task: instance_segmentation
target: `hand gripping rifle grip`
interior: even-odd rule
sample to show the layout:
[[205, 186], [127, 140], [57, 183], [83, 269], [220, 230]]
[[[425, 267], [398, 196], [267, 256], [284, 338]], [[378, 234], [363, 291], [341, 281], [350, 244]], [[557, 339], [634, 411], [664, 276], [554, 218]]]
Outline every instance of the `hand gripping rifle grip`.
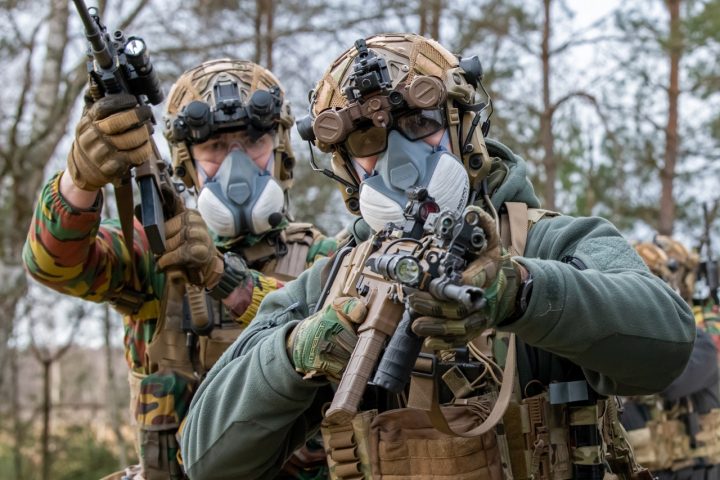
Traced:
[[413, 319], [408, 309], [406, 309], [396, 331], [391, 338], [386, 348], [372, 382], [393, 393], [400, 393], [408, 382], [416, 360], [422, 348], [423, 339], [415, 334], [411, 328]]
[[325, 415], [329, 422], [339, 424], [349, 421], [356, 414], [367, 383], [380, 355], [387, 335], [377, 329], [371, 328], [360, 333], [359, 337], [348, 364], [336, 391], [332, 402]]

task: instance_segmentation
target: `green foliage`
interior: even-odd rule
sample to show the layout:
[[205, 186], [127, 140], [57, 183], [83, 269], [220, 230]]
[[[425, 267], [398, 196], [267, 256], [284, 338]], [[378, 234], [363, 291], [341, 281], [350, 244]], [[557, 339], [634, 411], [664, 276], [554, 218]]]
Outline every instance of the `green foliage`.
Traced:
[[53, 461], [53, 478], [59, 480], [94, 480], [118, 470], [118, 461], [110, 446], [103, 442], [98, 442], [87, 427], [78, 425], [69, 428], [63, 437], [62, 446], [58, 445]]
[[[115, 446], [97, 439], [95, 434], [88, 425], [72, 425], [63, 429], [61, 433], [51, 439], [51, 459], [50, 478], [54, 480], [95, 480], [120, 469]], [[15, 470], [11, 436], [0, 437], [0, 478], [22, 480], [39, 480], [42, 475], [42, 468], [40, 450], [40, 432], [36, 431], [31, 438], [26, 438], [22, 450], [22, 463], [23, 475], [18, 477]]]

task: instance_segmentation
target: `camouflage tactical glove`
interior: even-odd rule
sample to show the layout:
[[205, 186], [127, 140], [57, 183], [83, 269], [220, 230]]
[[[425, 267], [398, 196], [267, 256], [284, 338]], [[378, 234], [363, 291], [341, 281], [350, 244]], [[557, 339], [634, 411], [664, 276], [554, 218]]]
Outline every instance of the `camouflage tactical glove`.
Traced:
[[339, 381], [357, 341], [357, 337], [353, 324], [360, 324], [364, 319], [367, 312], [365, 305], [358, 299], [350, 297], [339, 297], [321, 311], [304, 320], [296, 326], [292, 332], [288, 341], [288, 353], [297, 372], [305, 374], [305, 378], [311, 378], [324, 375], [330, 380], [335, 382]]
[[149, 106], [138, 106], [134, 96], [127, 94], [113, 94], [100, 99], [85, 111], [77, 126], [75, 137], [67, 162], [67, 167], [74, 184], [80, 189], [94, 191], [122, 177], [130, 167], [139, 165], [153, 154], [151, 142], [151, 127], [149, 123], [152, 113]]
[[184, 274], [190, 282], [208, 288], [212, 288], [219, 282], [224, 270], [224, 263], [221, 255], [215, 246], [205, 223], [197, 210], [187, 210], [165, 222], [166, 244], [166, 252], [159, 258], [157, 263], [159, 268], [164, 271], [171, 271], [178, 270]]
[[420, 292], [409, 295], [408, 299], [410, 308], [420, 317], [413, 322], [412, 329], [419, 336], [428, 337], [425, 342], [428, 348], [439, 350], [461, 346], [479, 335], [487, 328], [495, 326], [511, 316], [515, 312], [518, 293], [521, 283], [528, 275], [526, 270], [501, 249], [495, 221], [485, 212], [479, 208], [475, 209], [481, 217], [481, 227], [485, 230], [487, 238], [487, 247], [478, 259], [471, 263], [463, 274], [463, 283], [479, 287], [484, 289], [485, 306], [477, 311], [469, 311], [461, 305], [454, 302], [438, 301], [429, 294]]

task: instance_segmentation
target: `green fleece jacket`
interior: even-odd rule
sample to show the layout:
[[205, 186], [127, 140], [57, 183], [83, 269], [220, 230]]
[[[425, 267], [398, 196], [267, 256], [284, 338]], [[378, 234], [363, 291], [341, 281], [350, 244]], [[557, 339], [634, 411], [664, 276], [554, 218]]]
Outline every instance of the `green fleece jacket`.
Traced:
[[[541, 220], [530, 231], [524, 258], [517, 258], [534, 276], [534, 287], [529, 305], [524, 315], [502, 329], [515, 333], [526, 345], [579, 366], [589, 384], [600, 394], [641, 395], [662, 390], [682, 371], [691, 351], [695, 333], [693, 317], [687, 304], [661, 281], [650, 273], [632, 248], [609, 222], [600, 218], [576, 218], [560, 216]], [[292, 451], [319, 428], [321, 404], [331, 399], [332, 393], [326, 382], [302, 379], [294, 370], [285, 350], [286, 336], [296, 323], [312, 314], [321, 289], [321, 272], [327, 261], [322, 259], [297, 279], [265, 297], [253, 322], [213, 368], [195, 396], [180, 440], [186, 470], [191, 479], [251, 479], [272, 478]], [[511, 169], [503, 184], [494, 192], [492, 200], [496, 207], [506, 201], [520, 200], [536, 207], [537, 200], [527, 179], [524, 161], [496, 142], [488, 142], [491, 153], [502, 158]]]

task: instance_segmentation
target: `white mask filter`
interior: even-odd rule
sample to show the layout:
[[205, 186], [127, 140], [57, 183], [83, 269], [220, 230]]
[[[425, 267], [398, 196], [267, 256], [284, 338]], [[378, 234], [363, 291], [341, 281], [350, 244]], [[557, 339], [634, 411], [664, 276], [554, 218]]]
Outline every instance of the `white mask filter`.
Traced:
[[398, 224], [404, 220], [403, 211], [403, 207], [391, 198], [373, 188], [371, 185], [362, 185], [359, 198], [361, 215], [374, 231], [379, 231], [383, 229], [387, 223], [392, 222]]

